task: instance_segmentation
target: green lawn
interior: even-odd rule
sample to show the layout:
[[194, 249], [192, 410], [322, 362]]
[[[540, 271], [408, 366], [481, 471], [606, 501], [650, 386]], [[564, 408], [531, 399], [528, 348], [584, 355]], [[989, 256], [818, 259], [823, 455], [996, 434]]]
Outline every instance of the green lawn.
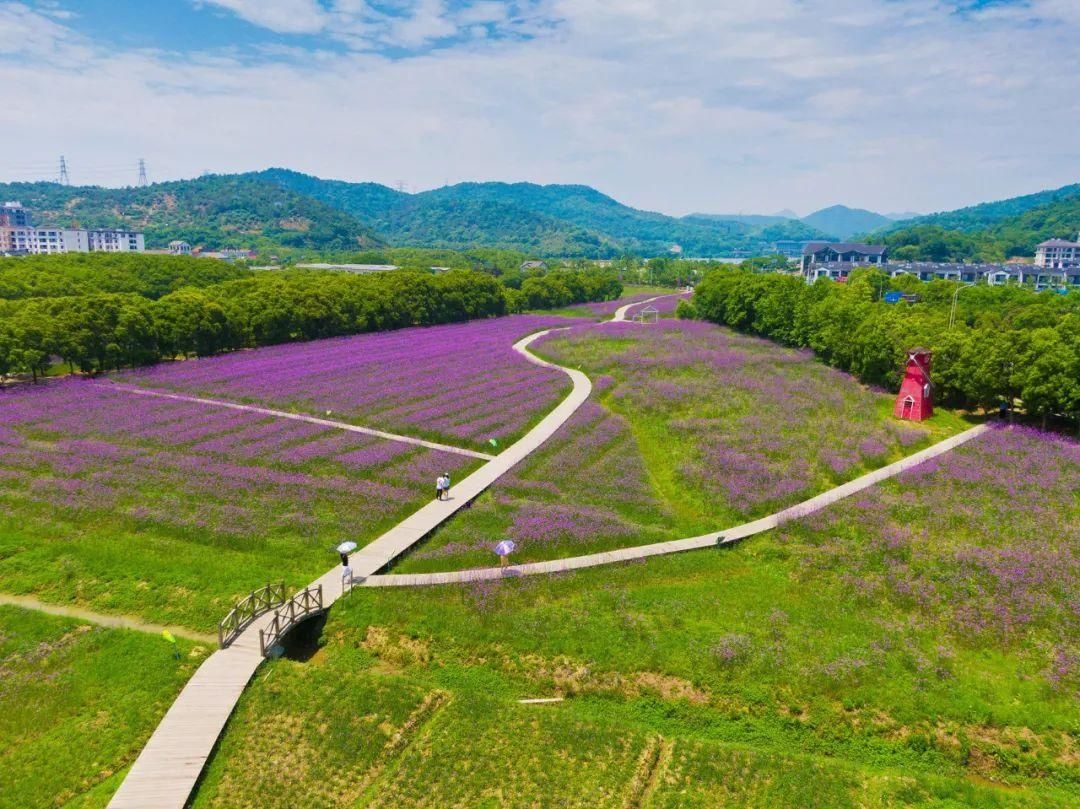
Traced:
[[0, 605], [0, 807], [104, 807], [163, 714], [207, 651], [179, 639], [180, 661], [174, 659], [171, 646], [162, 638], [127, 630], [105, 629], [76, 621]]
[[[327, 805], [464, 806], [657, 806], [986, 807], [1073, 806], [1080, 786], [1077, 621], [1072, 605], [1079, 563], [1074, 538], [1080, 528], [1080, 444], [1022, 430], [1001, 430], [825, 511], [726, 550], [702, 551], [570, 574], [443, 587], [360, 590], [334, 608], [319, 651], [310, 662], [275, 661], [257, 678], [227, 732], [198, 805], [255, 806], [260, 795], [295, 795], [309, 782], [308, 767], [256, 766], [260, 719], [316, 716], [297, 736], [306, 760], [340, 762], [338, 793], [318, 792]], [[565, 696], [560, 704], [526, 706], [518, 698]]]

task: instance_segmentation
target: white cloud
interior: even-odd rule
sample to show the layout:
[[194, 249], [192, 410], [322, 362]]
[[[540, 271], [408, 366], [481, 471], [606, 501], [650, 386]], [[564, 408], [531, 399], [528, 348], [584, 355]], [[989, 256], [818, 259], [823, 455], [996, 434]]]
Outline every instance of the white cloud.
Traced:
[[317, 33], [323, 30], [329, 21], [329, 17], [318, 0], [194, 0], [197, 6], [217, 6], [232, 12], [246, 21], [279, 33]]
[[[395, 62], [372, 51], [376, 40], [407, 47], [441, 39], [451, 28], [494, 17], [499, 10], [486, 1], [470, 14], [438, 2], [406, 3], [397, 18], [373, 12], [360, 0], [339, 0], [318, 7], [331, 18], [324, 37], [354, 37], [352, 53], [323, 51], [304, 60], [287, 47], [264, 48], [257, 63], [216, 53], [179, 61], [150, 53], [91, 48], [54, 19], [32, 14], [24, 5], [0, 2], [0, 81], [21, 89], [0, 108], [0, 149], [43, 161], [65, 152], [78, 182], [80, 166], [127, 164], [144, 155], [158, 178], [283, 165], [325, 176], [429, 187], [472, 178], [587, 183], [633, 205], [666, 211], [811, 209], [838, 202], [884, 210], [932, 210], [1056, 186], [1080, 180], [1080, 114], [1075, 83], [1080, 24], [1065, 2], [1034, 0], [1011, 17], [958, 15], [937, 0], [818, 0], [765, 0], [737, 5], [700, 0], [558, 0], [503, 4], [507, 16], [495, 25], [529, 26], [533, 41], [479, 39]], [[1044, 12], [1053, 24], [1031, 20]]]

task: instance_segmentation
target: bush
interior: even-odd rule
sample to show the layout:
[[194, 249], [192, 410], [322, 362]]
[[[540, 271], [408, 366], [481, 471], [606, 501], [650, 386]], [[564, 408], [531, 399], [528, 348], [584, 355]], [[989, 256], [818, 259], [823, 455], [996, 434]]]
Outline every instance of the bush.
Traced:
[[686, 320], [692, 320], [697, 318], [698, 314], [696, 308], [692, 302], [684, 299], [679, 301], [675, 311], [676, 318]]

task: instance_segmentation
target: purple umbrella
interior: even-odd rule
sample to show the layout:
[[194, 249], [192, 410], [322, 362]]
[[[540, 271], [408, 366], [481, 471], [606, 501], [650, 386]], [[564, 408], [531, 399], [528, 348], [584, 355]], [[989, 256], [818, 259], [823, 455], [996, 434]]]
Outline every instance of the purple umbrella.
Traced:
[[494, 549], [495, 553], [500, 556], [507, 556], [516, 549], [516, 543], [511, 540], [503, 540], [496, 545]]

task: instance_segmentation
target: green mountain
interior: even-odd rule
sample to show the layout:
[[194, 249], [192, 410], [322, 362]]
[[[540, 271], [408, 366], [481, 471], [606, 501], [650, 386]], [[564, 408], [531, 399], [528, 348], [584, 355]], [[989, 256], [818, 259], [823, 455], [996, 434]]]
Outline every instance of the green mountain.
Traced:
[[611, 256], [627, 250], [645, 255], [662, 255], [678, 244], [684, 255], [709, 256], [757, 253], [776, 238], [814, 238], [824, 235], [805, 226], [783, 223], [749, 223], [693, 217], [677, 218], [626, 206], [590, 187], [579, 185], [538, 185], [530, 183], [464, 183], [410, 195], [375, 184], [325, 180], [282, 169], [272, 169], [249, 176], [310, 196], [354, 216], [388, 239], [391, 244], [442, 248], [473, 246], [497, 247], [547, 255], [580, 256]]
[[883, 239], [894, 258], [914, 260], [956, 261], [998, 261], [1010, 258], [1032, 258], [1038, 243], [1051, 238], [1075, 238], [1080, 230], [1080, 183], [1058, 189], [921, 217], [866, 237], [872, 239]]
[[268, 248], [285, 247], [319, 250], [353, 250], [383, 244], [373, 232], [354, 218], [325, 203], [280, 186], [242, 176], [209, 176], [196, 179], [159, 183], [147, 187], [122, 189], [64, 186], [54, 183], [22, 183], [0, 184], [0, 198], [20, 201], [33, 211], [35, 223], [89, 227], [124, 227], [144, 231], [149, 248], [162, 248], [175, 238], [209, 249], [228, 247]]
[[[951, 211], [929, 214], [903, 223], [903, 225], [935, 225], [952, 230], [972, 231], [985, 230], [1018, 218], [1026, 213], [1041, 210], [1052, 212], [1058, 203], [1067, 202], [1080, 196], [1080, 182], [1055, 189], [993, 202], [984, 203]], [[1072, 224], [1071, 231], [1080, 228], [1080, 224]]]
[[831, 234], [838, 239], [845, 240], [855, 234], [875, 230], [891, 224], [891, 220], [880, 214], [863, 209], [856, 209], [841, 205], [835, 205], [812, 213], [802, 218], [802, 222], [820, 231]]

